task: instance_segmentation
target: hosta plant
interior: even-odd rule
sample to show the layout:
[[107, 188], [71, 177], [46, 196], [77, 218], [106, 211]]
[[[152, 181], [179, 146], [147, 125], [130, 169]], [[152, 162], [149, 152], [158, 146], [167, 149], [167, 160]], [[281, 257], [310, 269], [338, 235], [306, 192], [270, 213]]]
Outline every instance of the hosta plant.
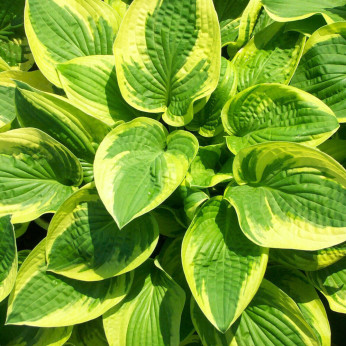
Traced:
[[346, 129], [346, 2], [341, 0], [40, 0], [2, 0], [0, 9], [0, 345], [88, 345], [92, 346], [229, 345], [331, 345], [331, 330], [325, 309], [346, 314]]

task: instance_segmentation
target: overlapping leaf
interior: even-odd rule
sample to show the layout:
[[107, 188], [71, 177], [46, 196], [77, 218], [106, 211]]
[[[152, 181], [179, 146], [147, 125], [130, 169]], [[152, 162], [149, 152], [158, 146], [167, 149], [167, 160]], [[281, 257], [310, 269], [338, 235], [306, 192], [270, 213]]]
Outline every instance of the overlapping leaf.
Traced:
[[179, 335], [180, 321], [185, 299], [185, 292], [152, 260], [149, 260], [140, 267], [136, 269], [133, 284], [130, 291], [124, 300], [102, 316], [107, 339], [110, 346], [125, 345], [129, 346], [146, 345], [155, 345], [159, 346], [179, 344]]
[[79, 108], [85, 112], [101, 120], [112, 127], [117, 121], [121, 120], [128, 121], [143, 114], [128, 105], [121, 95], [117, 79], [115, 68], [114, 56], [105, 55], [103, 56], [98, 55], [94, 56], [81, 57], [73, 59], [57, 66], [61, 83], [69, 99]]
[[271, 345], [281, 345], [288, 346], [293, 344], [302, 346], [313, 345], [318, 346], [319, 342], [312, 329], [305, 320], [296, 303], [285, 293], [264, 278], [256, 295], [237, 321], [225, 334], [219, 333], [209, 322], [193, 300], [191, 304], [191, 313], [193, 322], [200, 337], [204, 345], [227, 346], [235, 345], [244, 346]]
[[129, 273], [109, 279], [98, 282], [86, 282], [74, 280], [52, 273], [46, 272], [45, 251], [45, 240], [43, 240], [30, 254], [23, 264], [19, 271], [14, 289], [10, 296], [7, 317], [8, 324], [48, 327], [58, 327], [71, 325], [91, 320], [96, 318], [124, 299], [131, 286], [133, 275]]
[[89, 186], [80, 190], [70, 197], [59, 209], [50, 223], [47, 236], [46, 255], [48, 266], [48, 270], [74, 279], [88, 281], [101, 280], [128, 272], [139, 266], [151, 255], [158, 241], [159, 232], [156, 220], [148, 214], [134, 220], [120, 231], [112, 218], [103, 205], [94, 186]]
[[326, 103], [334, 112], [341, 123], [346, 121], [345, 111], [346, 107], [346, 21], [325, 26], [316, 31], [307, 41], [301, 61], [292, 80], [292, 85], [304, 90], [316, 96]]
[[11, 223], [10, 216], [4, 216], [0, 218], [0, 302], [9, 295], [14, 285], [15, 280], [17, 272], [18, 261], [17, 256], [17, 251], [14, 231], [13, 226]]
[[233, 166], [233, 172], [236, 182], [242, 186], [230, 186], [225, 193], [226, 198], [235, 206], [241, 227], [246, 236], [259, 245], [276, 248], [288, 248], [302, 250], [316, 250], [335, 245], [346, 240], [346, 216], [344, 211], [346, 204], [346, 172], [344, 168], [330, 157], [317, 150], [299, 144], [284, 142], [277, 143], [271, 142], [252, 146], [241, 150], [235, 158]]
[[306, 272], [309, 279], [319, 291], [321, 291], [327, 299], [331, 309], [334, 311], [341, 313], [346, 313], [346, 288], [345, 284], [346, 280], [346, 256], [344, 258], [329, 266], [323, 269], [317, 270], [318, 271]]
[[212, 0], [170, 0], [156, 1], [137, 0], [129, 7], [124, 21], [119, 31], [114, 47], [117, 75], [120, 89], [125, 100], [132, 106], [140, 110], [155, 113], [163, 112], [163, 118], [166, 123], [175, 126], [182, 126], [190, 122], [193, 116], [193, 102], [211, 94], [217, 86], [220, 69], [220, 51], [221, 45], [219, 24]]
[[281, 23], [273, 23], [255, 35], [235, 56], [233, 62], [236, 68], [238, 79], [238, 91], [241, 91], [253, 85], [261, 83], [277, 83], [288, 84], [293, 76], [303, 51], [305, 40], [304, 35], [294, 32], [285, 32], [285, 25]]
[[35, 219], [44, 213], [55, 212], [67, 197], [75, 191], [82, 180], [82, 172], [80, 164], [76, 157], [66, 148], [48, 135], [39, 130], [31, 128], [17, 129], [0, 134], [0, 216], [12, 214], [12, 223], [20, 223], [30, 221]]
[[107, 4], [98, 0], [27, 0], [25, 10], [25, 28], [27, 37], [36, 63], [42, 72], [51, 82], [57, 86], [61, 85], [56, 69], [57, 64], [70, 60], [77, 57], [92, 55], [112, 55], [112, 47], [121, 19], [115, 10]]
[[326, 311], [317, 293], [314, 288], [300, 271], [292, 269], [288, 269], [282, 266], [271, 266], [266, 272], [266, 278], [269, 280], [282, 290], [296, 302], [304, 317], [304, 318], [309, 324], [315, 333], [321, 346], [326, 345], [331, 345], [331, 333]]

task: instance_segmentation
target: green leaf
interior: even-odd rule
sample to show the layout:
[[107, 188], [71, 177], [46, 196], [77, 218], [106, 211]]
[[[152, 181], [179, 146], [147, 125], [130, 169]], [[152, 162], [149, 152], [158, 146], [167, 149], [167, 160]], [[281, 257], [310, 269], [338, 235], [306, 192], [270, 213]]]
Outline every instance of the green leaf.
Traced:
[[14, 289], [10, 296], [7, 317], [7, 324], [24, 325], [46, 327], [58, 327], [71, 325], [88, 321], [96, 318], [123, 300], [129, 290], [132, 283], [133, 276], [129, 273], [109, 279], [98, 282], [85, 282], [74, 280], [55, 274], [46, 272], [45, 253], [45, 239], [29, 254], [19, 271]]
[[186, 126], [189, 131], [198, 131], [199, 134], [206, 137], [213, 137], [223, 132], [223, 128], [221, 120], [221, 111], [225, 103], [236, 93], [237, 83], [237, 79], [234, 67], [229, 61], [222, 57], [221, 62], [221, 69], [219, 82], [217, 87], [210, 97], [205, 106], [198, 112], [194, 115], [194, 119]]
[[321, 269], [331, 265], [346, 256], [346, 242], [330, 247], [319, 250], [312, 251], [308, 251], [287, 249], [271, 249], [271, 258], [275, 261], [286, 266], [302, 270], [309, 271], [313, 271]]
[[58, 65], [57, 68], [62, 86], [71, 102], [86, 113], [102, 121], [112, 127], [117, 121], [122, 120], [127, 121], [144, 114], [129, 106], [123, 98], [119, 88], [116, 74], [114, 56], [98, 56], [79, 57]]
[[228, 346], [243, 346], [274, 345], [287, 346], [296, 345], [303, 346], [312, 345], [316, 346], [319, 345], [318, 340], [313, 331], [304, 318], [295, 302], [285, 293], [264, 278], [256, 295], [237, 321], [231, 327], [225, 334], [221, 333], [212, 326], [203, 314], [194, 301], [191, 302], [191, 316], [196, 329], [202, 341], [203, 345]]
[[250, 0], [213, 0], [220, 24], [222, 43], [222, 47], [236, 40], [238, 35], [239, 29], [240, 18], [247, 5]]
[[331, 333], [326, 311], [317, 293], [306, 277], [300, 271], [293, 269], [288, 269], [282, 266], [270, 266], [266, 272], [266, 278], [282, 290], [295, 301], [301, 311], [304, 318], [309, 324], [315, 333], [321, 346], [326, 345], [331, 345]]
[[52, 138], [39, 130], [31, 128], [13, 130], [0, 134], [0, 216], [12, 214], [12, 223], [21, 223], [33, 220], [45, 213], [55, 212], [62, 203], [71, 193], [75, 191], [82, 180], [82, 172], [81, 167], [77, 159], [69, 150]]
[[179, 343], [179, 336], [180, 320], [185, 300], [185, 293], [153, 260], [149, 260], [136, 270], [132, 286], [129, 293], [123, 301], [107, 312], [103, 316], [103, 322], [108, 342], [110, 346], [126, 345], [127, 346], [152, 345], [162, 346], [167, 345], [177, 346]]
[[331, 310], [341, 313], [346, 313], [346, 284], [345, 286], [346, 278], [346, 256], [344, 258], [329, 266], [323, 269], [315, 271], [307, 272], [308, 278], [312, 283], [327, 299]]
[[230, 42], [228, 45], [228, 53], [230, 57], [233, 57], [236, 52], [250, 39], [251, 35], [256, 23], [256, 21], [260, 13], [262, 6], [261, 0], [250, 0], [247, 5], [241, 17], [239, 26], [239, 30], [237, 38], [235, 42]]
[[285, 25], [281, 23], [273, 23], [258, 33], [237, 53], [232, 62], [234, 63], [238, 77], [238, 91], [241, 91], [253, 85], [263, 83], [277, 83], [288, 84], [293, 76], [303, 51], [305, 40], [305, 36], [295, 32], [285, 32]]
[[193, 101], [204, 98], [213, 92], [218, 83], [220, 68], [220, 55], [221, 43], [219, 23], [212, 0], [170, 0], [156, 1], [137, 0], [129, 7], [115, 42], [114, 50], [118, 81], [121, 92], [125, 100], [133, 107], [139, 110], [154, 113], [163, 112], [163, 120], [170, 125], [177, 126], [182, 126], [190, 122], [193, 117]]
[[75, 346], [108, 346], [108, 342], [107, 342], [105, 334], [101, 317], [84, 323], [75, 325], [73, 328], [73, 332], [71, 337], [68, 342]]
[[27, 72], [19, 71], [6, 71], [1, 73], [0, 74], [0, 132], [4, 132], [10, 128], [11, 124], [16, 117], [15, 96], [15, 91], [16, 85], [14, 80], [24, 81], [34, 86], [39, 89], [44, 90], [51, 91], [51, 85], [43, 76], [40, 71]]
[[186, 226], [184, 222], [182, 222], [179, 211], [175, 210], [172, 208], [163, 205], [156, 208], [151, 212], [157, 221], [160, 233], [165, 236], [174, 238], [178, 236], [183, 234], [186, 230]]
[[195, 217], [185, 235], [182, 247], [182, 261], [185, 275], [193, 296], [205, 315], [216, 328], [224, 333], [241, 314], [255, 294], [263, 278], [268, 258], [268, 249], [260, 247], [248, 240], [240, 230], [234, 208], [220, 196], [211, 199], [204, 204]]
[[25, 28], [28, 39], [36, 64], [45, 76], [56, 86], [61, 87], [61, 84], [56, 69], [57, 64], [67, 61], [77, 57], [93, 55], [112, 55], [112, 47], [121, 19], [115, 10], [107, 4], [98, 0], [27, 0], [25, 10]]
[[345, 0], [306, 0], [302, 1], [298, 0], [292, 0], [288, 2], [280, 0], [262, 0], [264, 6], [266, 10], [272, 18], [276, 21], [284, 22], [303, 19], [311, 16], [316, 13], [322, 13], [338, 21], [342, 21], [346, 19], [346, 15]]
[[17, 255], [17, 251], [14, 230], [11, 221], [10, 216], [4, 216], [0, 218], [0, 302], [6, 298], [10, 293], [14, 285], [17, 273], [18, 262]]
[[18, 238], [25, 234], [30, 223], [31, 222], [27, 222], [23, 223], [18, 223], [14, 225], [15, 237]]
[[60, 346], [64, 345], [71, 335], [72, 331], [72, 326], [68, 327], [52, 328], [40, 328], [36, 327], [24, 326], [4, 325], [6, 317], [8, 299], [0, 303], [0, 335], [1, 345], [4, 346]]
[[320, 14], [317, 14], [305, 19], [289, 22], [286, 25], [286, 31], [296, 31], [308, 36], [310, 36], [317, 30], [321, 27], [326, 25], [327, 23], [324, 17]]
[[32, 57], [24, 31], [24, 10], [25, 0], [18, 0], [14, 1], [10, 0], [2, 0], [0, 11], [0, 56], [10, 68], [25, 70], [29, 70], [32, 66], [34, 62], [33, 57]]
[[150, 211], [159, 205], [180, 185], [186, 174], [190, 164], [198, 151], [198, 141], [193, 135], [185, 131], [175, 131], [169, 134], [164, 126], [155, 120], [147, 118], [138, 118], [130, 122], [119, 126], [110, 132], [105, 138], [98, 149], [95, 157], [94, 170], [96, 186], [101, 198], [107, 209], [121, 228], [133, 219]]
[[344, 167], [346, 167], [346, 150], [345, 152], [346, 144], [346, 140], [340, 139], [333, 139], [325, 142], [321, 144], [318, 148], [318, 149], [332, 157], [337, 161]]
[[345, 117], [346, 106], [346, 22], [341, 22], [322, 27], [315, 32], [309, 39], [306, 44], [303, 55], [296, 72], [292, 80], [292, 85], [304, 90], [316, 96], [328, 105], [334, 112], [340, 122], [346, 122], [346, 115]]
[[190, 314], [190, 304], [191, 292], [185, 277], [182, 265], [181, 251], [183, 238], [182, 236], [174, 239], [167, 239], [164, 244], [161, 250], [159, 255], [158, 260], [163, 269], [169, 274], [180, 287], [184, 289], [186, 297], [184, 308], [182, 314], [180, 328], [180, 340], [181, 342], [185, 340], [193, 333], [194, 329], [191, 319]]
[[231, 186], [225, 191], [225, 196], [234, 206], [237, 212], [241, 228], [247, 237], [258, 245], [276, 248], [286, 248], [302, 250], [316, 250], [338, 244], [346, 240], [346, 215], [344, 211], [346, 204], [346, 172], [342, 166], [325, 154], [317, 150], [299, 144], [284, 142], [277, 143], [270, 142], [252, 146], [241, 150], [235, 158], [233, 165], [233, 173], [236, 181], [240, 186]]
[[227, 144], [229, 149], [235, 154], [243, 148], [259, 143], [271, 141], [283, 141], [296, 142], [311, 146], [316, 146], [320, 144], [330, 137], [339, 127], [338, 122], [332, 110], [317, 98], [305, 92], [290, 86], [278, 84], [260, 84], [251, 87], [244, 90], [228, 101], [222, 111], [222, 119], [225, 130], [230, 136], [227, 137]]
[[39, 91], [39, 90], [32, 88], [25, 84], [17, 82], [18, 87], [16, 91], [15, 98], [18, 119], [21, 127], [34, 127], [39, 129], [52, 137], [67, 147], [75, 155], [79, 158], [93, 164], [94, 157], [97, 147], [109, 131], [109, 127], [99, 120], [88, 115], [71, 104], [66, 98], [56, 95]]
[[[200, 147], [196, 157], [192, 162], [188, 173], [186, 177], [186, 182], [190, 187], [209, 188], [223, 182], [229, 181], [233, 176], [232, 171], [233, 155], [222, 155], [224, 145], [217, 144], [204, 147]], [[221, 156], [226, 156], [222, 161]]]
[[0, 72], [6, 71], [10, 70], [11, 67], [3, 60], [4, 59], [0, 57]]
[[120, 231], [116, 225], [111, 215], [107, 212], [100, 199], [94, 186], [79, 190], [63, 203], [54, 216], [49, 226], [46, 244], [46, 255], [48, 266], [48, 270], [77, 280], [94, 281], [105, 279], [131, 271], [143, 263], [151, 254], [155, 248], [158, 241], [159, 233], [158, 226], [155, 219], [149, 214], [134, 220]]

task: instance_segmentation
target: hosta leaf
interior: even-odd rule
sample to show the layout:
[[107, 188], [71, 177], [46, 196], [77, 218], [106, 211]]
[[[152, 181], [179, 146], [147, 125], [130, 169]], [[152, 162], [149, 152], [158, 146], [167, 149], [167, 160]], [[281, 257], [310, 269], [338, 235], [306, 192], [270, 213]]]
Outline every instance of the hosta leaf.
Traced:
[[225, 130], [230, 136], [227, 137], [227, 144], [230, 150], [235, 154], [243, 148], [256, 144], [269, 141], [285, 141], [296, 142], [311, 146], [316, 146], [322, 143], [335, 132], [336, 132], [339, 126], [333, 111], [317, 98], [307, 93], [293, 87], [279, 84], [259, 84], [246, 89], [227, 102], [222, 112], [222, 119]]
[[234, 208], [220, 196], [211, 199], [203, 205], [195, 217], [184, 238], [182, 249], [182, 261], [185, 275], [193, 295], [203, 312], [212, 324], [222, 332], [226, 331], [234, 321], [238, 318], [254, 296], [260, 284], [264, 274], [268, 258], [268, 249], [260, 247], [248, 240], [240, 230]]
[[212, 145], [204, 147], [200, 147], [197, 155], [192, 162], [188, 173], [186, 177], [186, 182], [189, 186], [201, 188], [206, 188], [214, 186], [222, 182], [229, 181], [233, 176], [232, 171], [232, 167], [233, 157], [230, 155], [222, 163], [220, 159], [222, 154], [223, 145]]
[[332, 157], [337, 161], [344, 167], [346, 167], [346, 149], [345, 151], [346, 145], [346, 140], [340, 139], [333, 139], [325, 142], [321, 144], [318, 148], [319, 149], [325, 153]]
[[247, 5], [241, 17], [239, 25], [239, 32], [237, 38], [235, 42], [230, 42], [228, 45], [228, 53], [230, 57], [233, 57], [237, 50], [243, 46], [249, 39], [254, 28], [262, 6], [261, 0], [250, 0]]
[[53, 328], [43, 328], [24, 326], [4, 325], [6, 317], [7, 305], [8, 301], [7, 299], [0, 304], [0, 338], [2, 346], [62, 346], [70, 338], [72, 331], [72, 326], [67, 327]]
[[24, 223], [19, 223], [14, 225], [15, 237], [18, 238], [24, 234], [25, 234], [30, 223], [31, 222], [26, 222]]
[[324, 17], [320, 14], [317, 14], [305, 19], [289, 22], [286, 25], [286, 31], [296, 31], [308, 36], [310, 36], [317, 30], [321, 27], [326, 25], [327, 23]]
[[198, 151], [198, 141], [193, 135], [185, 131], [176, 131], [169, 134], [164, 126], [155, 120], [147, 118], [138, 118], [130, 122], [119, 126], [110, 132], [103, 141], [97, 151], [95, 159], [94, 170], [96, 186], [103, 202], [109, 212], [114, 218], [120, 229], [133, 219], [153, 209], [163, 202], [179, 185], [185, 177], [190, 164]]
[[299, 144], [284, 142], [277, 143], [271, 142], [252, 146], [241, 150], [235, 158], [233, 166], [233, 172], [236, 182], [242, 186], [229, 187], [225, 193], [226, 198], [233, 204], [237, 212], [241, 227], [246, 236], [255, 243], [264, 246], [276, 248], [288, 248], [302, 250], [316, 250], [338, 244], [346, 240], [346, 216], [344, 211], [346, 203], [346, 172], [341, 165], [325, 154], [315, 149], [309, 148]]
[[345, 117], [346, 106], [346, 22], [340, 22], [323, 27], [317, 30], [309, 39], [306, 44], [303, 55], [296, 72], [292, 80], [292, 85], [304, 90], [316, 96], [328, 105], [334, 112], [340, 122], [346, 122], [346, 115]]
[[81, 167], [77, 159], [69, 150], [49, 136], [39, 130], [31, 128], [17, 129], [0, 134], [0, 216], [12, 214], [12, 223], [21, 223], [33, 220], [45, 213], [55, 212], [65, 199], [75, 190], [82, 180], [82, 172]]
[[97, 318], [97, 319], [89, 321], [85, 323], [75, 325], [73, 328], [73, 332], [71, 337], [68, 342], [74, 346], [108, 346], [108, 343], [105, 334], [101, 317]]
[[55, 327], [66, 326], [75, 324], [85, 322], [98, 317], [122, 300], [129, 290], [132, 282], [133, 276], [129, 273], [109, 279], [98, 282], [85, 282], [74, 280], [52, 273], [46, 272], [45, 253], [45, 239], [29, 254], [19, 271], [14, 289], [10, 296], [7, 317], [7, 324], [24, 325], [46, 327]]
[[18, 83], [18, 87], [15, 96], [16, 107], [19, 123], [24, 127], [34, 127], [43, 131], [57, 140], [68, 148], [79, 158], [93, 164], [94, 157], [97, 147], [109, 131], [111, 129], [102, 122], [88, 115], [71, 104], [66, 98], [34, 89], [22, 83]]
[[327, 299], [331, 309], [334, 311], [341, 313], [346, 313], [346, 284], [345, 286], [346, 278], [346, 256], [344, 258], [333, 264], [323, 269], [306, 273], [309, 279], [319, 291], [321, 291]]
[[182, 265], [181, 252], [183, 237], [178, 237], [178, 238], [166, 240], [161, 250], [159, 255], [158, 260], [163, 269], [178, 283], [180, 287], [184, 289], [186, 297], [184, 308], [182, 314], [180, 328], [180, 339], [181, 341], [185, 340], [188, 336], [192, 334], [194, 330], [190, 315], [190, 304], [191, 292], [185, 277]]
[[11, 223], [10, 216], [4, 216], [0, 218], [0, 302], [5, 299], [12, 289], [16, 278], [18, 264], [16, 244], [14, 231], [13, 226]]
[[305, 1], [294, 0], [288, 1], [290, 2], [279, 0], [262, 0], [264, 6], [266, 10], [272, 18], [276, 21], [282, 21], [284, 22], [289, 21], [298, 20], [309, 17], [316, 13], [322, 13], [333, 18], [334, 20], [341, 21], [346, 19], [346, 15], [345, 0], [303, 0]]
[[219, 24], [212, 0], [170, 0], [156, 1], [137, 0], [130, 6], [116, 39], [114, 49], [118, 81], [120, 89], [125, 100], [133, 107], [143, 111], [154, 113], [163, 112], [163, 120], [170, 125], [177, 126], [182, 126], [190, 122], [193, 116], [193, 102], [211, 94], [217, 86], [220, 69], [220, 52], [221, 44]]
[[120, 17], [114, 9], [104, 2], [97, 0], [27, 0], [25, 10], [25, 29], [35, 61], [42, 73], [54, 84], [60, 88], [61, 84], [56, 69], [57, 64], [70, 60], [77, 57], [92, 55], [112, 55], [112, 47], [120, 22]]
[[327, 248], [313, 251], [309, 251], [286, 249], [271, 249], [271, 258], [277, 262], [284, 265], [302, 270], [309, 271], [313, 271], [321, 269], [331, 265], [346, 256], [346, 242]]
[[52, 91], [51, 85], [44, 77], [40, 71], [27, 72], [19, 71], [7, 71], [0, 73], [0, 133], [8, 130], [11, 124], [16, 117], [15, 96], [15, 91], [16, 85], [14, 80], [25, 81], [29, 83], [39, 89], [48, 91]]
[[303, 346], [312, 345], [316, 346], [319, 345], [317, 338], [309, 325], [308, 325], [299, 309], [293, 300], [285, 293], [264, 278], [256, 295], [237, 321], [231, 327], [224, 335], [214, 328], [205, 317], [194, 301], [191, 302], [191, 316], [196, 329], [204, 345], [227, 346], [246, 346], [269, 345], [280, 345], [287, 346], [296, 345]]
[[157, 243], [159, 234], [158, 226], [154, 218], [149, 213], [133, 221], [120, 231], [116, 225], [111, 215], [107, 212], [100, 199], [95, 188], [91, 186], [81, 189], [65, 201], [54, 216], [49, 226], [47, 237], [46, 255], [48, 266], [48, 270], [78, 280], [93, 281], [101, 280], [125, 273], [139, 266], [151, 255]]
[[160, 233], [161, 234], [168, 237], [175, 237], [181, 235], [185, 232], [187, 227], [180, 217], [180, 212], [172, 208], [165, 206], [161, 206], [154, 209], [151, 213], [155, 218], [158, 224]]
[[4, 59], [0, 57], [0, 72], [6, 71], [10, 70], [10, 66], [3, 60]]
[[248, 4], [249, 0], [213, 0], [220, 24], [222, 44], [224, 46], [231, 42], [236, 41], [238, 35], [239, 29], [240, 17], [243, 12]]
[[217, 87], [210, 97], [205, 106], [198, 112], [194, 115], [194, 119], [187, 125], [187, 129], [194, 131], [198, 131], [199, 134], [206, 137], [213, 137], [223, 132], [223, 128], [221, 120], [221, 111], [224, 105], [236, 92], [237, 84], [237, 80], [234, 67], [229, 61], [222, 57], [221, 64], [221, 69], [219, 82]]
[[28, 43], [25, 37], [24, 28], [24, 17], [23, 19], [25, 0], [18, 0], [14, 1], [10, 0], [2, 0], [0, 11], [0, 57], [5, 60], [6, 63], [14, 69], [28, 70], [33, 66], [34, 61], [29, 48]]
[[134, 0], [105, 0], [105, 2], [112, 6], [114, 8], [121, 18], [123, 18], [129, 6], [132, 2]]
[[[27, 39], [25, 38], [24, 33], [20, 35], [22, 37], [16, 37], [9, 40], [0, 40], [0, 55], [12, 69], [27, 71], [33, 66], [34, 60], [29, 47]], [[1, 36], [1, 30], [0, 33]]]
[[120, 92], [116, 75], [114, 57], [113, 55], [109, 56], [95, 56], [79, 57], [57, 66], [61, 83], [69, 99], [79, 108], [85, 112], [99, 119], [110, 126], [113, 126], [119, 120], [128, 121], [142, 114], [144, 114], [129, 106], [123, 98]]
[[270, 266], [266, 272], [266, 278], [269, 280], [282, 290], [295, 301], [301, 311], [304, 318], [309, 324], [315, 333], [321, 346], [327, 345], [331, 345], [331, 333], [326, 311], [317, 293], [314, 288], [300, 271], [292, 269], [288, 269], [282, 266]]
[[263, 83], [280, 83], [287, 84], [290, 82], [300, 58], [304, 47], [305, 37], [297, 32], [285, 32], [285, 25], [281, 23], [273, 23], [255, 35], [236, 55], [233, 60], [236, 70], [238, 78], [238, 91], [241, 91], [253, 85]]
[[153, 260], [149, 260], [136, 270], [132, 286], [129, 293], [123, 301], [110, 310], [103, 315], [103, 321], [107, 339], [110, 346], [125, 345], [129, 346], [148, 345], [179, 345], [179, 334], [180, 320], [185, 300], [185, 293]]

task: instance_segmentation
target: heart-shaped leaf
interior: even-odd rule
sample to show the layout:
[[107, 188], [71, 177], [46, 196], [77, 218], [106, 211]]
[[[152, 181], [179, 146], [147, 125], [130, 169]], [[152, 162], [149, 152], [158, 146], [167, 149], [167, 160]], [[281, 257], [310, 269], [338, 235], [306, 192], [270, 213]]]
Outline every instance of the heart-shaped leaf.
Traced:
[[233, 172], [236, 182], [242, 186], [230, 186], [225, 193], [226, 198], [233, 204], [237, 212], [242, 230], [249, 239], [262, 246], [303, 250], [316, 250], [338, 244], [346, 240], [346, 216], [345, 212], [346, 202], [346, 172], [344, 168], [330, 157], [317, 150], [298, 144], [286, 142], [270, 142], [252, 146], [241, 150], [234, 159]]
[[231, 99], [225, 106], [222, 111], [222, 119], [225, 130], [231, 135], [227, 139], [227, 144], [230, 150], [235, 154], [242, 148], [259, 143], [270, 141], [285, 141], [296, 142], [311, 146], [316, 146], [320, 144], [330, 137], [339, 127], [337, 119], [332, 110], [317, 98], [296, 88], [289, 86], [278, 84], [259, 84], [244, 90]]
[[129, 8], [126, 14], [126, 19], [121, 26], [115, 42], [114, 49], [117, 74], [120, 89], [124, 98], [131, 106], [140, 110], [155, 113], [163, 112], [163, 120], [170, 125], [177, 126], [182, 126], [190, 122], [193, 117], [193, 102], [211, 94], [217, 86], [220, 70], [220, 54], [221, 44], [219, 23], [212, 0], [168, 0], [158, 1], [136, 0]]
[[94, 170], [96, 187], [104, 204], [109, 212], [114, 218], [120, 229], [133, 219], [148, 212], [162, 203], [180, 185], [186, 174], [190, 164], [198, 151], [198, 141], [193, 135], [185, 131], [175, 131], [169, 134], [164, 126], [155, 120], [147, 118], [138, 118], [128, 123], [120, 125], [108, 134], [98, 148], [95, 159]]

